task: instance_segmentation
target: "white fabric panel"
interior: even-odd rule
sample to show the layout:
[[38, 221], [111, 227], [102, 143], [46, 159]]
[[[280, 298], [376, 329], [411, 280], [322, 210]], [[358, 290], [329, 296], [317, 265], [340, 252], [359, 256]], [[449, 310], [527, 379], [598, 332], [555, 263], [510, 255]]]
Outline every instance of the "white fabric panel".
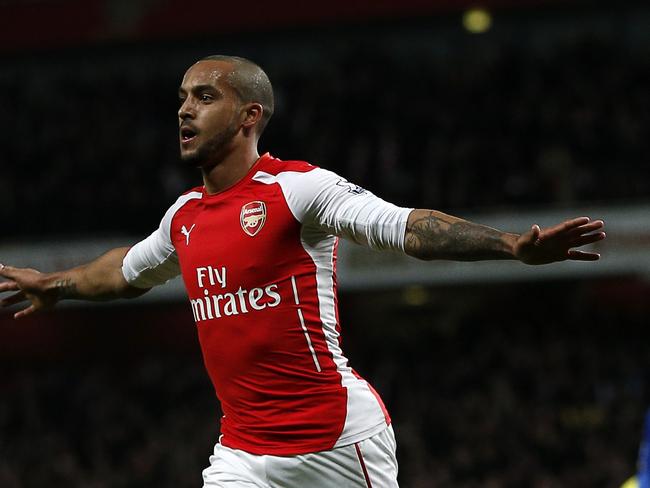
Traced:
[[331, 171], [317, 168], [304, 173], [289, 171], [280, 173], [276, 176], [260, 171], [254, 176], [255, 180], [268, 184], [279, 182], [288, 204], [296, 219], [304, 225], [313, 224], [333, 235], [343, 237], [378, 250], [390, 249], [404, 251], [404, 242], [407, 220], [412, 209], [398, 207], [351, 183]]
[[[203, 471], [204, 488], [280, 487], [285, 488], [367, 488], [371, 486], [377, 488], [398, 488], [397, 475], [398, 471], [395, 436], [392, 427], [384, 427], [383, 431], [358, 443], [320, 452], [290, 456], [257, 455], [224, 446], [220, 443], [216, 444], [209, 460], [210, 466]], [[366, 481], [364, 466], [368, 477]]]
[[122, 272], [127, 282], [133, 286], [140, 288], [149, 288], [163, 284], [180, 274], [180, 269], [177, 256], [171, 238], [170, 232], [172, 220], [175, 214], [184, 204], [193, 199], [202, 197], [201, 192], [190, 192], [180, 197], [168, 210], [161, 221], [159, 228], [153, 232], [150, 236], [136, 244], [129, 250], [123, 261]]
[[339, 344], [339, 333], [336, 328], [337, 324], [335, 299], [336, 291], [333, 279], [334, 269], [333, 258], [337, 237], [324, 235], [324, 231], [303, 226], [301, 234], [301, 243], [316, 265], [316, 277], [321, 325], [327, 345], [341, 378], [341, 385], [347, 389], [347, 399], [346, 418], [343, 430], [334, 447], [345, 446], [366, 438], [380, 431], [386, 427], [386, 419], [376, 397], [371, 391], [367, 382], [355, 376]]
[[403, 249], [406, 221], [411, 210], [398, 208], [355, 186], [331, 172], [317, 168], [306, 173], [294, 172], [284, 172], [274, 176], [264, 172], [255, 173], [254, 180], [267, 184], [279, 183], [289, 207], [296, 219], [303, 224], [301, 232], [301, 244], [315, 264], [320, 321], [325, 340], [341, 379], [341, 385], [347, 389], [346, 419], [343, 430], [334, 447], [346, 446], [367, 438], [386, 428], [386, 419], [380, 404], [366, 381], [357, 377], [353, 372], [339, 344], [339, 334], [337, 327], [334, 274], [334, 256], [338, 235], [348, 237], [359, 243], [366, 244], [377, 249]]

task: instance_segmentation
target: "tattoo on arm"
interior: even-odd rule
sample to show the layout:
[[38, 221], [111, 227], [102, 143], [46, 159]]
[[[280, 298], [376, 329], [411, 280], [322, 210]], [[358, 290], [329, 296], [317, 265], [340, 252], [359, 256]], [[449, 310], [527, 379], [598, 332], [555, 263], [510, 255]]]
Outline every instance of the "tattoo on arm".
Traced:
[[57, 291], [57, 299], [74, 298], [77, 296], [77, 286], [70, 277], [65, 279], [60, 279], [55, 282], [55, 288]]
[[429, 211], [425, 214], [421, 212], [413, 220], [409, 219], [405, 241], [405, 249], [408, 254], [421, 259], [449, 259], [465, 261], [471, 261], [487, 259], [511, 259], [512, 255], [505, 238], [507, 234], [492, 228], [453, 217], [437, 212]]

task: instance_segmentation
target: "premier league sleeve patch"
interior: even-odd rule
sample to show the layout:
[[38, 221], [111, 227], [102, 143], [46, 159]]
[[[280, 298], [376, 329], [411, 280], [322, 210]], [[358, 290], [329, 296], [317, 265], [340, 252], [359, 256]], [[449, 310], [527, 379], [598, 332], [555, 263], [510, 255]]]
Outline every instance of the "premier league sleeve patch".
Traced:
[[335, 185], [340, 186], [346, 188], [348, 192], [354, 194], [358, 195], [363, 193], [367, 190], [355, 184], [351, 183], [342, 177]]

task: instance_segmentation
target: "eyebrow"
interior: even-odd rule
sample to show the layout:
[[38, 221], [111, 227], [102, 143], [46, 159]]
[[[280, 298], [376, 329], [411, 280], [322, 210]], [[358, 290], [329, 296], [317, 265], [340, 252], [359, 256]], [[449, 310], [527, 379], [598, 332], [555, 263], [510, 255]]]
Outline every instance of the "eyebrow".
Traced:
[[[190, 91], [194, 93], [206, 92], [207, 91], [213, 92], [221, 96], [222, 94], [221, 90], [213, 85], [207, 84], [202, 84], [200, 85], [196, 85], [191, 87]], [[179, 95], [183, 95], [187, 94], [187, 90], [182, 87], [180, 87], [178, 91]]]

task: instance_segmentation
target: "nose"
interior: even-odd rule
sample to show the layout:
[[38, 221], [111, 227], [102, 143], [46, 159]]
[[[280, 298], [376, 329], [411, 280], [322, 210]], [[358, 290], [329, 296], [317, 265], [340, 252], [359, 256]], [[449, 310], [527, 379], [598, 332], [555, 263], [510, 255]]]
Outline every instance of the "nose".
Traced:
[[178, 112], [178, 116], [181, 121], [188, 119], [195, 119], [195, 112], [192, 105], [189, 101], [189, 97], [184, 100]]

